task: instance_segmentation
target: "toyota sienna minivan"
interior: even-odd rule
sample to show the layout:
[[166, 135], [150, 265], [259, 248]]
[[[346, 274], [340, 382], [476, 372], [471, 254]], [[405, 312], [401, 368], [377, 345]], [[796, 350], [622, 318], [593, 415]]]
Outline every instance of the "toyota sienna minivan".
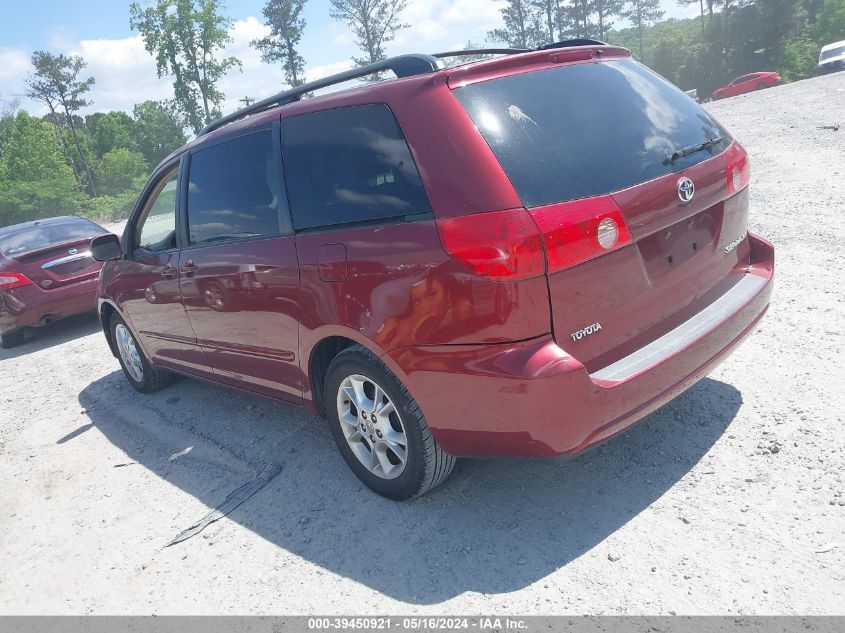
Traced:
[[[441, 59], [455, 54], [401, 56], [282, 92], [214, 123], [157, 167], [137, 202], [122, 238], [99, 237], [92, 251], [102, 261], [99, 312], [106, 338], [130, 383], [144, 394], [162, 388], [175, 372], [280, 400], [325, 416], [347, 466], [372, 490], [398, 500], [423, 494], [445, 480], [460, 456], [545, 456], [580, 452], [623, 431], [706, 375], [750, 333], [768, 308], [773, 276], [773, 246], [748, 231], [749, 163], [745, 150], [717, 121], [684, 93], [636, 61], [625, 49], [580, 39], [532, 51], [507, 50], [499, 57], [446, 68]], [[398, 77], [308, 99], [315, 89], [389, 69]]]

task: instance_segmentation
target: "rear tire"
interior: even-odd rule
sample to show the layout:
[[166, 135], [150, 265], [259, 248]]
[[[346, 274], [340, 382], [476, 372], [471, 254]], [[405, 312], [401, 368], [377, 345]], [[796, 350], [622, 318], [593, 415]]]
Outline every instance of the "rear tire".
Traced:
[[756, 86], [757, 91], [758, 90], [762, 90], [768, 88], [768, 86], [767, 84], [763, 82], [759, 82]]
[[117, 356], [125, 376], [134, 389], [142, 393], [148, 394], [159, 390], [171, 383], [173, 379], [173, 374], [152, 367], [125, 321], [116, 313], [112, 317], [110, 324], [112, 339], [118, 352]]
[[0, 347], [6, 349], [15, 347], [24, 343], [24, 330], [20, 329], [1, 334], [0, 335]]
[[423, 495], [446, 480], [456, 464], [456, 458], [445, 453], [436, 442], [417, 403], [396, 376], [371, 352], [362, 346], [354, 345], [342, 351], [330, 364], [325, 381], [324, 403], [337, 447], [349, 467], [363, 483], [377, 493], [390, 499], [403, 500]]

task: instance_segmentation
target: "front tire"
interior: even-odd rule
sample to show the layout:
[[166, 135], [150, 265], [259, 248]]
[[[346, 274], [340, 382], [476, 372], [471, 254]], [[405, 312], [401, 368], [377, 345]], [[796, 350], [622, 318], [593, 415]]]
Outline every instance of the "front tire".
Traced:
[[7, 349], [21, 345], [24, 341], [24, 329], [20, 329], [1, 334], [0, 335], [0, 347]]
[[757, 91], [758, 90], [762, 90], [768, 88], [768, 84], [767, 84], [763, 82], [759, 82], [756, 86]]
[[445, 453], [436, 442], [419, 407], [405, 387], [374, 354], [362, 346], [354, 345], [339, 353], [329, 366], [325, 383], [324, 402], [334, 439], [346, 463], [361, 481], [378, 494], [396, 500], [403, 500], [423, 495], [443, 482], [453, 470], [457, 459]]
[[112, 339], [118, 352], [117, 356], [124, 374], [131, 385], [138, 391], [146, 394], [158, 391], [172, 382], [173, 377], [171, 373], [155, 369], [150, 364], [125, 321], [115, 313], [112, 317], [110, 325]]

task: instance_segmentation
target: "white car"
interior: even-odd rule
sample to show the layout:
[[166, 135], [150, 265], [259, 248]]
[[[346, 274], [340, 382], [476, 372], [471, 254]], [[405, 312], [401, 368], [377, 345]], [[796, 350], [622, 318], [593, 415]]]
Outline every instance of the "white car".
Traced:
[[824, 46], [821, 50], [817, 70], [819, 74], [824, 74], [841, 70], [845, 70], [845, 40], [833, 43]]

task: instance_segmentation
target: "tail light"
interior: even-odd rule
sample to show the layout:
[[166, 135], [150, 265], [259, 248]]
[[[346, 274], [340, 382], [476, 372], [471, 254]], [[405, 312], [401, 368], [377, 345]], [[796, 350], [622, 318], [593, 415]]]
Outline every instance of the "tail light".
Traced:
[[530, 213], [540, 230], [545, 248], [549, 273], [571, 267], [628, 245], [632, 242], [632, 236], [618, 206], [611, 196], [601, 196], [531, 209]]
[[727, 189], [729, 196], [737, 193], [746, 187], [750, 181], [750, 165], [747, 154], [744, 149], [736, 140], [724, 153], [726, 167], [727, 181]]
[[437, 221], [437, 225], [447, 252], [475, 274], [493, 279], [510, 280], [526, 279], [568, 268], [621, 248], [632, 242], [631, 234], [618, 206], [610, 195], [524, 210], [520, 209], [477, 214]]
[[27, 276], [22, 273], [0, 271], [0, 290], [9, 290], [28, 285], [33, 283]]
[[531, 278], [544, 274], [545, 270], [541, 241], [537, 229], [528, 212], [524, 208], [456, 217], [436, 221], [446, 251], [475, 274], [489, 278], [514, 280]]

